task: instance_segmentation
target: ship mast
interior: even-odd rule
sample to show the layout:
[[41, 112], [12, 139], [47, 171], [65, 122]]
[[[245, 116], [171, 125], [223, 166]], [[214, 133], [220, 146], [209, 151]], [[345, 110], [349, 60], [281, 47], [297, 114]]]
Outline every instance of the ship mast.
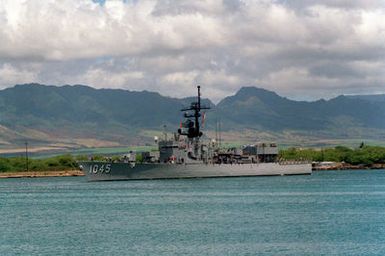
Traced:
[[[186, 128], [187, 130], [178, 129], [178, 133], [182, 135], [186, 135], [189, 138], [197, 138], [201, 137], [203, 133], [200, 130], [200, 122], [199, 117], [200, 119], [201, 115], [200, 111], [204, 109], [210, 109], [210, 107], [205, 106], [201, 106], [201, 100], [200, 88], [199, 84], [197, 87], [198, 91], [198, 94], [197, 101], [191, 103], [190, 107], [182, 109], [180, 110], [185, 112], [184, 116], [187, 120], [183, 123], [181, 128]], [[193, 118], [194, 122], [190, 120]], [[192, 113], [190, 112], [188, 111], [192, 111]]]

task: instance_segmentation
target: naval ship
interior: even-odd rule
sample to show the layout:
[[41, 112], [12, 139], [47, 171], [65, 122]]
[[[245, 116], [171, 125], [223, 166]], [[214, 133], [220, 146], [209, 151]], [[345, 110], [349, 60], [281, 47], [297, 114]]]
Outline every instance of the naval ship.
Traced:
[[85, 161], [79, 162], [79, 166], [90, 181], [129, 180], [189, 178], [224, 177], [257, 176], [312, 174], [311, 163], [296, 161], [287, 162], [278, 160], [278, 146], [273, 143], [258, 143], [237, 148], [224, 149], [220, 147], [217, 140], [202, 140], [201, 122], [204, 117], [200, 111], [210, 108], [201, 104], [200, 86], [197, 86], [198, 93], [197, 100], [188, 107], [180, 110], [184, 113], [184, 120], [172, 138], [159, 139], [154, 137], [159, 149], [155, 155], [151, 152], [129, 153], [125, 155], [118, 161], [112, 161], [109, 157], [104, 161]]

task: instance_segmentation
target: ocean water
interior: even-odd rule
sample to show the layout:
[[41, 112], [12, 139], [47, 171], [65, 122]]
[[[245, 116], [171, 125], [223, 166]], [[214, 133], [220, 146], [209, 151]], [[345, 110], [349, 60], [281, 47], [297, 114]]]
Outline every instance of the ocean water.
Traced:
[[171, 180], [102, 182], [87, 182], [84, 177], [0, 179], [0, 255], [385, 255], [385, 170], [367, 171], [316, 172], [309, 176], [263, 177]]

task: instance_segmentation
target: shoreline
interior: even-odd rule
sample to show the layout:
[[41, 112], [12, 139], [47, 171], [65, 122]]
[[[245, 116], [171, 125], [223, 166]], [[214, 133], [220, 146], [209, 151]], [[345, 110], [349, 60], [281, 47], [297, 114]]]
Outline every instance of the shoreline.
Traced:
[[380, 163], [367, 165], [361, 164], [355, 165], [338, 162], [321, 162], [312, 166], [312, 170], [315, 171], [319, 171], [338, 170], [370, 170], [381, 169], [385, 169], [385, 164]]
[[[54, 177], [76, 177], [85, 176], [83, 172], [79, 170], [64, 170], [62, 171], [46, 171], [16, 172], [8, 172], [0, 173], [0, 179], [15, 178], [33, 178]], [[347, 170], [345, 171], [354, 170], [366, 170], [385, 169], [385, 168], [357, 168], [359, 167], [353, 168], [314, 168], [313, 166], [312, 170], [315, 171], [342, 171]]]
[[83, 172], [79, 170], [63, 170], [61, 171], [44, 171], [16, 172], [6, 172], [0, 173], [0, 179], [5, 178], [29, 178], [50, 177], [69, 177], [84, 176]]

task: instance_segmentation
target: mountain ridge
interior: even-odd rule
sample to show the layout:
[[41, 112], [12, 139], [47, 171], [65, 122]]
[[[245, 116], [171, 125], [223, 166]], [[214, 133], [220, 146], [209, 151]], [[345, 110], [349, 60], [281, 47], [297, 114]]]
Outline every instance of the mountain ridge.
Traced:
[[[124, 144], [149, 141], [149, 136], [143, 130], [154, 131], [161, 131], [166, 124], [168, 131], [173, 131], [172, 126], [176, 128], [181, 120], [180, 109], [188, 105], [195, 97], [189, 97], [180, 99], [164, 96], [157, 92], [141, 91], [131, 91], [120, 89], [97, 89], [84, 85], [68, 85], [60, 86], [35, 84], [19, 84], [13, 87], [0, 90], [0, 125], [12, 131], [17, 132], [18, 136], [11, 136], [9, 132], [0, 134], [0, 146], [6, 147], [24, 140], [32, 140], [40, 144], [70, 142], [76, 146], [79, 141], [94, 140]], [[280, 134], [286, 131], [296, 131], [313, 134], [328, 134], [329, 138], [338, 137], [356, 138], [361, 137], [373, 137], [385, 130], [385, 96], [372, 95], [340, 96], [327, 100], [321, 99], [313, 102], [291, 100], [266, 89], [248, 86], [242, 88], [233, 95], [226, 97], [215, 105], [208, 99], [202, 99], [203, 104], [211, 106], [213, 109], [207, 112], [206, 129], [214, 131], [217, 121], [222, 122], [222, 131], [233, 131], [238, 134], [245, 130], [274, 132]]]

